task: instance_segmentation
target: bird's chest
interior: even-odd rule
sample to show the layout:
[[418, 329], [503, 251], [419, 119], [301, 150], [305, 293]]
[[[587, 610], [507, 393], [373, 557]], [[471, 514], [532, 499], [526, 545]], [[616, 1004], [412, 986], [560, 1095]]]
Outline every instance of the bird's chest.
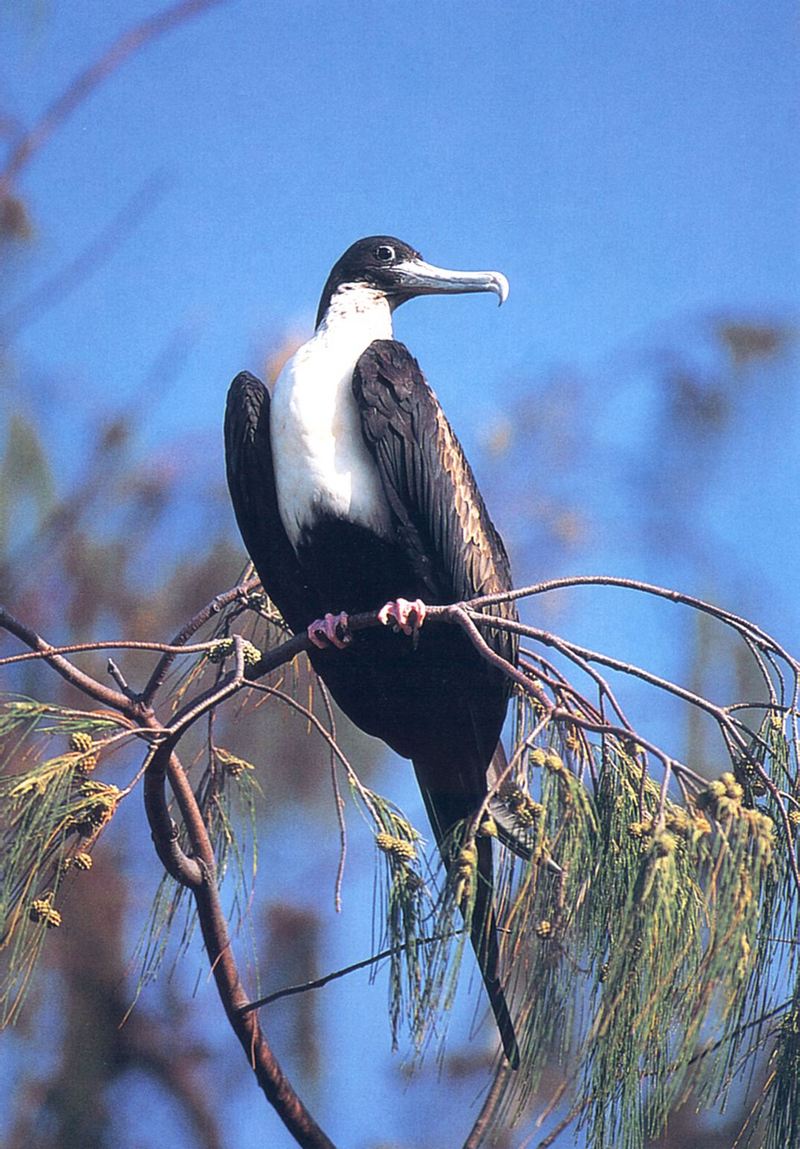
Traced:
[[278, 380], [272, 402], [270, 428], [278, 503], [283, 525], [296, 551], [305, 533], [322, 519], [338, 519], [361, 526], [385, 538], [390, 532], [390, 513], [376, 466], [362, 438], [359, 413], [352, 392], [352, 374], [359, 354], [365, 347], [349, 348], [333, 340], [317, 337], [301, 348], [285, 367]]

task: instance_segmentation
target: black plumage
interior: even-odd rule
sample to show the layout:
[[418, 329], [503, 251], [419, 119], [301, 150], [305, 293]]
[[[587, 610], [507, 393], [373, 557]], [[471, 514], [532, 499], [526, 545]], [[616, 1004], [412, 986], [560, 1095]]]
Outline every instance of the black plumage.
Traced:
[[[236, 516], [246, 546], [265, 588], [294, 632], [302, 631], [324, 613], [372, 611], [399, 597], [441, 605], [507, 590], [512, 586], [507, 554], [488, 514], [464, 453], [415, 360], [400, 342], [384, 338], [371, 342], [358, 358], [352, 373], [352, 398], [388, 511], [389, 529], [378, 532], [320, 507], [292, 545], [282, 520], [274, 477], [268, 393], [255, 377], [244, 372], [235, 378], [228, 396], [225, 432], [228, 480]], [[486, 772], [498, 742], [509, 698], [509, 680], [479, 655], [459, 628], [429, 623], [412, 639], [381, 627], [356, 634], [347, 650], [312, 648], [309, 657], [339, 705], [357, 725], [412, 760], [434, 833], [448, 868], [452, 863], [451, 835], [456, 824], [474, 815], [487, 793]], [[498, 975], [498, 947], [492, 898], [493, 870], [491, 839], [478, 835], [478, 884], [470, 933], [508, 1059], [516, 1065], [519, 1052]], [[335, 267], [323, 293], [320, 318], [333, 294], [360, 274], [358, 258], [351, 256]], [[382, 243], [406, 269], [417, 254], [397, 241], [381, 236], [362, 242], [373, 252]], [[504, 631], [484, 631], [491, 648], [513, 663], [516, 656], [515, 639]], [[415, 294], [406, 272], [392, 306]], [[370, 270], [368, 282], [391, 297], [392, 287]], [[512, 604], [491, 608], [500, 616], [516, 617]], [[488, 290], [469, 285], [461, 290]]]

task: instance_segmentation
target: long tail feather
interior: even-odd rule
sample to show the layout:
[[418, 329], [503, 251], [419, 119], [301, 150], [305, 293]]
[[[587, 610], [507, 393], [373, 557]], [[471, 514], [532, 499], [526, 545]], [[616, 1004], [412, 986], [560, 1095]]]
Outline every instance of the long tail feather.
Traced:
[[497, 924], [493, 903], [493, 864], [491, 839], [478, 837], [477, 841], [478, 857], [477, 878], [478, 882], [471, 926], [471, 939], [500, 1036], [506, 1058], [514, 1070], [519, 1066], [520, 1055], [516, 1037], [505, 994], [499, 979], [499, 956]]
[[[491, 839], [479, 835], [476, 839], [477, 866], [475, 898], [470, 925], [470, 937], [501, 1039], [505, 1056], [513, 1068], [518, 1068], [520, 1057], [518, 1045], [505, 994], [499, 978], [499, 954], [497, 924], [493, 903], [493, 860]], [[435, 775], [416, 760], [414, 765], [431, 824], [446, 867], [450, 870], [455, 860], [450, 831], [463, 819], [474, 813], [481, 801], [481, 795], [468, 795], [431, 789], [425, 782]], [[441, 763], [437, 763], [437, 771], [441, 772]]]

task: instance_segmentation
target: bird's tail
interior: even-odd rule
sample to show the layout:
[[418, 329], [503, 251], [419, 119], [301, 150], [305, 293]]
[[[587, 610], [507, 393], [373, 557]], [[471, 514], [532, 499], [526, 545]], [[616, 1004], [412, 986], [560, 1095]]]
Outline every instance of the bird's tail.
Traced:
[[477, 865], [477, 887], [471, 922], [471, 939], [488, 997], [496, 1022], [505, 1055], [512, 1068], [517, 1069], [521, 1058], [514, 1027], [504, 990], [499, 978], [499, 954], [497, 924], [493, 901], [493, 863], [491, 838], [478, 836], [476, 842], [478, 856]]
[[[505, 994], [499, 976], [499, 953], [497, 924], [493, 901], [493, 859], [491, 837], [476, 835], [475, 842], [477, 857], [474, 875], [475, 886], [473, 907], [470, 917], [470, 937], [501, 1039], [505, 1056], [512, 1067], [517, 1068], [520, 1058], [519, 1049]], [[477, 805], [474, 796], [432, 789], [430, 785], [431, 773], [415, 760], [414, 764], [428, 814], [439, 848], [448, 871], [452, 871], [458, 860], [458, 846], [453, 840], [452, 829], [475, 812]]]

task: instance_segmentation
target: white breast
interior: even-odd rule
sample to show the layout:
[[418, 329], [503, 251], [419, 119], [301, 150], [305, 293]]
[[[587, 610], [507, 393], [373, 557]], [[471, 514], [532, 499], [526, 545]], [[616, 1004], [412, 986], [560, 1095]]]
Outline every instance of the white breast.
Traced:
[[391, 313], [385, 297], [365, 287], [350, 287], [337, 293], [318, 332], [286, 363], [277, 381], [271, 403], [270, 430], [279, 510], [283, 525], [295, 550], [305, 527], [310, 526], [318, 515], [327, 513], [353, 521], [384, 535], [389, 532], [389, 511], [375, 464], [363, 441], [358, 412], [351, 392], [352, 375], [358, 358], [374, 339], [392, 339]]

